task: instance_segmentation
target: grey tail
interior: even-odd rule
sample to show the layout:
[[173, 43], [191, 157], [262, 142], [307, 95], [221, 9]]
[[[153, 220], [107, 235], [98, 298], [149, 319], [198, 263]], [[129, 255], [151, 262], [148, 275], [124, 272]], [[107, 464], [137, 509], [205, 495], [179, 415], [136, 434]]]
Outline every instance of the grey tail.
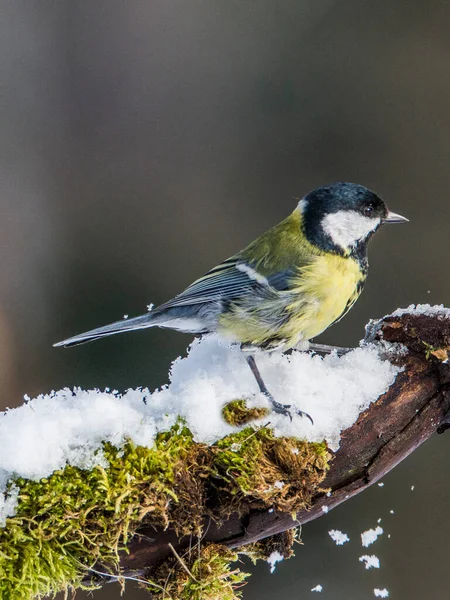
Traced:
[[75, 336], [54, 344], [54, 347], [67, 347], [74, 346], [94, 341], [103, 337], [114, 335], [120, 333], [152, 327], [160, 323], [160, 319], [154, 317], [158, 316], [149, 312], [149, 313], [130, 319], [118, 321], [102, 327], [97, 328]]

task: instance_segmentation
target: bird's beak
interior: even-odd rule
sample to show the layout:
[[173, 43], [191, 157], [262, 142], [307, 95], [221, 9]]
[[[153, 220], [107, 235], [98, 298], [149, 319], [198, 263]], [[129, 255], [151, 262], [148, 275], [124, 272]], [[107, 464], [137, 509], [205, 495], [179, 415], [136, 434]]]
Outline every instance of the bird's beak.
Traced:
[[409, 222], [409, 219], [399, 214], [389, 211], [387, 215], [383, 220], [382, 218], [382, 223], [400, 223]]

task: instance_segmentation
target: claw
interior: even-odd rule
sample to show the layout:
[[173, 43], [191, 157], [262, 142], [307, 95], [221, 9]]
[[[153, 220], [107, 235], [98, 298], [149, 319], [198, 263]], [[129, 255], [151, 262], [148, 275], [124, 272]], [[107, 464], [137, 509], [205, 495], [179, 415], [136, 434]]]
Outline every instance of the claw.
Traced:
[[295, 413], [299, 415], [299, 416], [308, 418], [313, 426], [314, 426], [314, 422], [312, 418], [309, 414], [304, 411], [300, 410], [295, 411], [297, 412]]
[[[292, 405], [284, 405], [276, 401], [268, 391], [265, 395], [266, 395], [271, 402], [273, 411], [277, 413], [277, 414], [281, 414], [289, 417], [291, 421], [293, 417], [291, 410]], [[301, 410], [295, 410], [294, 413], [302, 417], [307, 417], [313, 426], [314, 424], [312, 417], [307, 413]]]

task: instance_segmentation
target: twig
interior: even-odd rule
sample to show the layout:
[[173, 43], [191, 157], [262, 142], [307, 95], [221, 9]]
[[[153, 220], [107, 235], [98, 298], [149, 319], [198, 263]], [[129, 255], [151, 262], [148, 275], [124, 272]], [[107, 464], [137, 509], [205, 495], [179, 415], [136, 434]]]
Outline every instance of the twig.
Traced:
[[177, 552], [172, 544], [169, 542], [168, 546], [169, 546], [175, 556], [183, 568], [192, 580], [196, 583], [200, 583], [192, 574], [183, 560]]
[[[161, 590], [161, 591], [165, 592], [165, 589], [161, 586], [151, 581], [140, 578], [135, 577], [126, 575], [118, 575], [102, 572], [91, 567], [88, 568], [83, 565], [88, 571], [94, 573], [103, 577], [119, 583], [123, 580], [131, 581], [135, 581], [141, 583], [154, 587]], [[167, 597], [171, 600], [173, 599], [170, 596]]]

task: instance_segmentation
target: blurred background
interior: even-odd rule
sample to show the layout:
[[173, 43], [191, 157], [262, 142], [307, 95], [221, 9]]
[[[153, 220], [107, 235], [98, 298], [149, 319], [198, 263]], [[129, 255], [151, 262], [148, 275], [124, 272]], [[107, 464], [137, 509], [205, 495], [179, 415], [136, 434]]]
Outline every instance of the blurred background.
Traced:
[[[120, 318], [145, 312], [147, 303], [161, 303], [285, 216], [309, 189], [337, 180], [350, 180], [372, 187], [393, 209], [411, 218], [408, 226], [382, 229], [371, 246], [369, 282], [351, 314], [320, 338], [325, 344], [356, 345], [368, 320], [414, 302], [450, 303], [448, 260], [450, 121], [450, 4], [444, 0], [412, 1], [311, 0], [207, 1], [190, 0], [15, 2], [3, 2], [0, 9], [0, 186], [0, 363], [1, 407], [20, 405], [24, 394], [34, 395], [67, 386], [126, 388], [139, 386], [158, 387], [166, 382], [169, 363], [185, 350], [191, 338], [174, 332], [154, 330], [120, 336], [70, 350], [51, 348], [55, 341]], [[385, 479], [384, 487], [376, 486], [305, 528], [294, 559], [279, 565], [273, 576], [266, 565], [258, 565], [243, 594], [246, 600], [315, 598], [309, 589], [321, 583], [324, 599], [373, 598], [373, 588], [389, 588], [392, 599], [448, 598], [448, 559], [450, 480], [450, 434], [431, 439]], [[386, 534], [368, 549], [362, 549], [358, 534], [375, 525], [380, 517]], [[379, 555], [382, 569], [366, 571], [357, 558], [366, 553]], [[352, 542], [337, 548], [326, 533], [334, 527], [348, 533]], [[119, 599], [120, 588], [112, 584], [92, 597]], [[130, 586], [126, 598], [149, 597]]]

